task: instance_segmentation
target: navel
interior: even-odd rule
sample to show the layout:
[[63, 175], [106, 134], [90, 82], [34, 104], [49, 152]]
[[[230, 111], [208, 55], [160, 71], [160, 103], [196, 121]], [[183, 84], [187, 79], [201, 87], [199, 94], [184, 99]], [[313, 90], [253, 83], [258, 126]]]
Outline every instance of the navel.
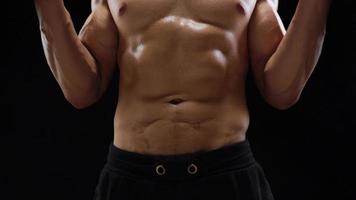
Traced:
[[120, 5], [118, 13], [119, 13], [119, 16], [123, 16], [125, 13], [127, 9], [127, 5], [124, 1], [123, 3], [120, 4], [122, 5]]
[[183, 102], [184, 102], [184, 100], [179, 98], [176, 98], [170, 101], [168, 102], [173, 105], [177, 105]]

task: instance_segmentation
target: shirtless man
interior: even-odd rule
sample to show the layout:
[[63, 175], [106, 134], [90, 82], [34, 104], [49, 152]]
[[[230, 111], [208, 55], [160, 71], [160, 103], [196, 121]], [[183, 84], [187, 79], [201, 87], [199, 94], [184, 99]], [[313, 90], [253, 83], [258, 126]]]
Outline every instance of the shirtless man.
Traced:
[[114, 140], [95, 192], [95, 199], [240, 199], [274, 199], [260, 164], [254, 160], [245, 135], [249, 125], [249, 116], [245, 95], [245, 77], [250, 65], [261, 94], [270, 105], [278, 109], [287, 109], [296, 103], [320, 56], [324, 37], [327, 15], [331, 0], [300, 0], [291, 24], [286, 32], [277, 13], [278, 1], [266, 0], [92, 0], [92, 12], [78, 35], [75, 31], [70, 16], [61, 0], [34, 0], [39, 18], [43, 45], [48, 63], [66, 98], [74, 107], [80, 109], [90, 106], [100, 98], [108, 87], [115, 67], [119, 67], [120, 73], [118, 105], [114, 121]]

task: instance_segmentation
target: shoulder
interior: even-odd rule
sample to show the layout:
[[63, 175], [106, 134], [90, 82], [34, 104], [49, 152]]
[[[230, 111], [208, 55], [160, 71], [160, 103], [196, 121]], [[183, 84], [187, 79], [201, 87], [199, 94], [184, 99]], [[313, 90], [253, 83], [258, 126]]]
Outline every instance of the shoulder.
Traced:
[[91, 0], [91, 7], [92, 11], [96, 9], [95, 8], [99, 5], [106, 4], [107, 2], [107, 0]]
[[279, 0], [257, 0], [257, 4], [264, 3], [268, 3], [273, 9], [278, 10]]

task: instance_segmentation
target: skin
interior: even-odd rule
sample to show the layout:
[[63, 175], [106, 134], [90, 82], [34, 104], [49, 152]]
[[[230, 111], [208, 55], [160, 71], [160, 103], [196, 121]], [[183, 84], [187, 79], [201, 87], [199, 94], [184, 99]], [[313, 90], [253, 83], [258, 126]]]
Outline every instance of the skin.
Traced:
[[287, 109], [296, 103], [319, 58], [324, 38], [327, 15], [331, 0], [300, 0], [293, 19], [287, 32], [283, 26], [277, 12], [278, 1], [258, 0], [157, 0], [153, 1], [139, 0], [93, 0], [91, 13], [79, 34], [75, 32], [70, 16], [65, 8], [62, 0], [34, 0], [40, 23], [43, 45], [48, 63], [66, 98], [75, 107], [79, 109], [85, 108], [96, 102], [102, 96], [109, 84], [115, 67], [120, 67], [120, 93], [114, 121], [114, 144], [119, 148], [140, 153], [167, 155], [210, 150], [245, 140], [249, 122], [249, 114], [246, 103], [245, 90], [245, 79], [250, 65], [261, 94], [270, 105], [278, 109]]

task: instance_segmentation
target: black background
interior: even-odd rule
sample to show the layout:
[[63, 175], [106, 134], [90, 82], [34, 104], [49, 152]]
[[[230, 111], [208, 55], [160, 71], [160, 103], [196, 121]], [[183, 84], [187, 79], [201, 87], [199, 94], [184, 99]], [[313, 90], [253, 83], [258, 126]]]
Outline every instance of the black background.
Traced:
[[[2, 8], [2, 35], [3, 63], [0, 68], [1, 125], [0, 130], [1, 152], [1, 180], [0, 199], [8, 200], [17, 199], [74, 199], [78, 200], [91, 199], [101, 169], [105, 161], [108, 145], [112, 139], [114, 111], [116, 104], [118, 86], [115, 77], [105, 96], [93, 106], [84, 110], [76, 110], [65, 100], [46, 63], [41, 44], [37, 19], [32, 0], [28, 1], [7, 1]], [[356, 73], [354, 44], [356, 20], [352, 0], [335, 0], [330, 11], [324, 49], [318, 65], [308, 83], [299, 102], [292, 108], [286, 111], [277, 111], [266, 104], [260, 96], [254, 84], [250, 73], [247, 83], [247, 91], [251, 120], [248, 136], [257, 159], [263, 166], [277, 200], [327, 199], [348, 200], [356, 200], [356, 179], [355, 150], [356, 143], [353, 139], [356, 132]], [[65, 1], [78, 31], [90, 12], [90, 1], [78, 1]], [[279, 10], [283, 21], [287, 27], [296, 6], [297, 0], [281, 0]]]

